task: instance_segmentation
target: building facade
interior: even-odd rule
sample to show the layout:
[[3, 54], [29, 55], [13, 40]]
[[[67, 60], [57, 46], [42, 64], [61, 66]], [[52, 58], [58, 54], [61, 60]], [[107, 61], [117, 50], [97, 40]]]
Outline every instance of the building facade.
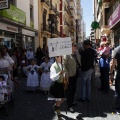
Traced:
[[5, 45], [10, 49], [17, 47], [21, 49], [28, 49], [29, 47], [33, 47], [34, 49], [34, 50], [39, 46], [38, 33], [38, 2], [34, 0], [26, 0], [26, 2], [23, 0], [10, 0], [10, 8], [8, 9], [0, 10], [0, 44], [4, 44]]
[[119, 20], [120, 22], [120, 0], [94, 0], [94, 18], [98, 23], [99, 21], [100, 29], [96, 30], [96, 38], [102, 40], [100, 41], [105, 40], [103, 41], [107, 40], [113, 45], [118, 46], [120, 43], [120, 31], [119, 27], [120, 23]]
[[52, 36], [52, 38], [56, 37], [60, 37], [60, 0], [39, 0], [38, 2], [39, 8], [38, 12], [39, 10], [38, 18], [39, 16], [39, 37], [40, 45], [41, 47], [46, 46], [47, 46], [47, 38], [51, 38]]
[[81, 24], [82, 16], [82, 12], [81, 1], [79, 0], [76, 1], [77, 10], [76, 23], [76, 39], [77, 43], [82, 42], [82, 40], [81, 37], [82, 39], [81, 32]]

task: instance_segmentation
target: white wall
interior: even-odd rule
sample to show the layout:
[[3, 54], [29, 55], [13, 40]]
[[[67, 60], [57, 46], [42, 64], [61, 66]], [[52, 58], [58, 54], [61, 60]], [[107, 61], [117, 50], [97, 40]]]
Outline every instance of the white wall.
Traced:
[[26, 13], [26, 26], [30, 27], [30, 0], [17, 0], [16, 5], [16, 7], [20, 9]]
[[[30, 0], [16, 0], [16, 7], [20, 9], [26, 13], [26, 26], [30, 27]], [[34, 29], [37, 29], [38, 31], [38, 1], [37, 0], [33, 0], [33, 9], [34, 23]]]
[[38, 0], [33, 0], [33, 5], [34, 7], [33, 11], [34, 19], [34, 29], [37, 29], [38, 31]]

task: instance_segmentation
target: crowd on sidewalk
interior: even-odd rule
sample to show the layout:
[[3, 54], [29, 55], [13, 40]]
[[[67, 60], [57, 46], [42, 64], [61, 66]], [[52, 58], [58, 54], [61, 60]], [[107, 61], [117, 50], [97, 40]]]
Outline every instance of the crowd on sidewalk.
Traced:
[[[102, 94], [107, 94], [109, 93], [110, 85], [114, 85], [113, 84], [115, 80], [115, 88], [117, 96], [115, 110], [119, 115], [120, 109], [120, 84], [119, 80], [120, 74], [119, 75], [120, 69], [120, 53], [119, 51], [120, 47], [119, 46], [114, 50], [109, 44], [109, 42], [101, 42], [99, 50], [92, 47], [92, 44], [90, 40], [85, 40], [81, 46], [77, 45], [74, 41], [72, 44], [72, 54], [70, 55], [57, 56], [54, 58], [49, 58], [48, 48], [47, 46], [42, 49], [39, 46], [34, 54], [32, 47], [31, 49], [31, 47], [27, 50], [24, 49], [20, 51], [17, 47], [13, 50], [8, 50], [6, 46], [4, 44], [1, 48], [0, 53], [0, 68], [5, 68], [9, 69], [10, 68], [11, 79], [15, 86], [16, 86], [20, 83], [17, 81], [18, 73], [18, 68], [21, 68], [21, 72], [23, 76], [27, 76], [26, 90], [29, 92], [31, 91], [35, 92], [39, 90], [40, 90], [44, 91], [44, 95], [49, 93], [48, 98], [48, 100], [55, 100], [54, 109], [59, 119], [62, 119], [60, 112], [60, 107], [64, 100], [67, 100], [67, 106], [69, 111], [73, 113], [75, 112], [73, 106], [77, 105], [76, 104], [76, 101], [83, 102], [90, 102], [91, 98], [91, 80], [94, 79], [93, 77], [95, 73], [95, 64], [99, 64], [100, 72], [101, 76], [100, 77], [101, 84], [101, 88], [98, 89], [104, 93]], [[80, 94], [77, 95], [78, 98], [76, 100], [75, 97], [76, 89], [80, 91]]]

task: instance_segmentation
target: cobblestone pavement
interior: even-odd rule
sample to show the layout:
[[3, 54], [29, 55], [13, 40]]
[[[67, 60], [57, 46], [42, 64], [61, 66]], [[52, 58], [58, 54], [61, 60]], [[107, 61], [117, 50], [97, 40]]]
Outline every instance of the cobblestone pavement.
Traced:
[[[15, 91], [15, 103], [14, 107], [8, 107], [8, 114], [7, 118], [3, 113], [1, 108], [0, 111], [0, 120], [57, 120], [57, 118], [52, 108], [54, 102], [52, 101], [47, 101], [47, 96], [41, 93], [41, 92], [34, 94], [36, 93], [27, 93], [26, 90], [26, 78], [21, 78], [21, 81], [18, 87]], [[110, 93], [108, 94], [104, 94], [99, 91], [98, 92], [99, 82], [100, 84], [99, 80], [98, 75], [99, 77], [98, 70], [96, 70], [96, 78], [93, 82], [92, 80], [92, 97], [90, 102], [84, 103], [77, 102], [77, 106], [75, 107], [74, 107], [76, 112], [74, 113], [72, 113], [68, 112], [66, 116], [65, 109], [65, 103], [63, 103], [62, 108], [62, 114], [64, 119], [67, 120], [120, 120], [120, 116], [112, 113], [114, 106], [114, 96], [113, 98], [114, 92], [114, 87], [111, 87]]]

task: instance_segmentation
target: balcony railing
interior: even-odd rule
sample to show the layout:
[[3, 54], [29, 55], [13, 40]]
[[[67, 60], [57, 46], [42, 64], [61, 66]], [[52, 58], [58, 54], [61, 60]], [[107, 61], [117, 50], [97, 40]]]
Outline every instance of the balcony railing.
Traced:
[[49, 26], [46, 24], [41, 24], [42, 28], [41, 29], [42, 31], [46, 31], [49, 32]]
[[68, 16], [70, 12], [69, 12], [68, 8], [64, 7], [64, 9], [68, 14]]
[[66, 24], [69, 28], [70, 27], [69, 23], [66, 21], [65, 22], [65, 26]]
[[59, 18], [60, 17], [60, 13], [57, 11], [56, 10], [56, 14]]
[[30, 21], [30, 27], [33, 28], [34, 28], [34, 20], [32, 18]]
[[110, 2], [112, 0], [103, 0], [103, 2]]
[[55, 35], [60, 36], [60, 32], [56, 29], [54, 29], [53, 32], [53, 34], [57, 34]]
[[55, 11], [53, 12], [56, 13], [57, 9], [58, 8], [55, 8], [51, 3], [51, 10]]
[[50, 5], [50, 1], [48, 0], [41, 0], [41, 2], [45, 2], [49, 7]]
[[56, 7], [54, 7], [51, 3], [51, 8], [49, 9], [53, 10], [54, 13], [59, 17], [60, 17], [60, 13], [58, 12]]

